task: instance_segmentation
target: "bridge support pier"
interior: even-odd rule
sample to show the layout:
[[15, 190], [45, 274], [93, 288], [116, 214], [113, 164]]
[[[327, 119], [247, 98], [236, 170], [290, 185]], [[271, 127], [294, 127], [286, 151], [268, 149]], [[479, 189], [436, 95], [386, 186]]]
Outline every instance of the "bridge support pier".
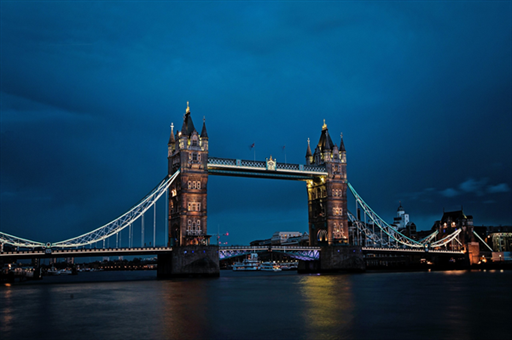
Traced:
[[161, 279], [181, 277], [219, 277], [220, 273], [219, 258], [219, 248], [216, 246], [184, 246], [180, 247], [175, 247], [171, 253], [158, 255], [157, 277]]
[[345, 271], [350, 272], [362, 272], [366, 269], [361, 246], [337, 245], [339, 246], [326, 246], [321, 248], [320, 260], [314, 261], [299, 261], [298, 273], [321, 273]]

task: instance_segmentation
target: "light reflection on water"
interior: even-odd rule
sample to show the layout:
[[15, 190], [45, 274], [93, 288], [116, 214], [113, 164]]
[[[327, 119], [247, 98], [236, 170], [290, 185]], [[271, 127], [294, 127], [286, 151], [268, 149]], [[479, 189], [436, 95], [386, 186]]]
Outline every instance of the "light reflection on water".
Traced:
[[49, 339], [71, 338], [76, 339], [327, 339], [349, 338], [360, 339], [507, 338], [512, 332], [510, 320], [512, 313], [512, 272], [455, 272], [377, 273], [334, 275], [298, 275], [294, 273], [236, 273], [224, 271], [219, 279], [187, 279], [158, 281], [149, 273], [129, 273], [134, 277], [145, 278], [140, 281], [97, 282], [126, 278], [127, 273], [87, 273], [89, 282], [68, 284], [59, 283], [5, 286], [0, 288], [0, 331], [2, 340], [26, 338]]
[[320, 277], [308, 276], [303, 277], [300, 281], [300, 288], [302, 293], [304, 305], [302, 316], [307, 327], [307, 338], [335, 338], [349, 331], [353, 316], [353, 312], [351, 282], [349, 275], [341, 276], [334, 276], [333, 275]]

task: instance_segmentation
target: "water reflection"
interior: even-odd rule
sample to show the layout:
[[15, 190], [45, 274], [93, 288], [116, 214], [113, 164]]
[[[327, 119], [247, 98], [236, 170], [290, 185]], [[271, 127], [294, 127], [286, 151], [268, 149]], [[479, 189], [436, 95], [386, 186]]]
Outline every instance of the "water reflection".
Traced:
[[[26, 338], [49, 339], [62, 338], [85, 339], [241, 339], [336, 339], [341, 338], [380, 339], [493, 338], [508, 338], [512, 331], [508, 318], [512, 313], [511, 271], [503, 273], [469, 272], [465, 274], [436, 272], [328, 275], [312, 276], [283, 273], [279, 275], [256, 273], [224, 273], [219, 279], [203, 280], [186, 280], [99, 282], [4, 287], [0, 292], [0, 324], [2, 340]], [[98, 273], [98, 280], [124, 273]]]
[[317, 337], [322, 338], [337, 337], [341, 334], [345, 333], [351, 326], [353, 318], [353, 306], [350, 276], [332, 276], [325, 275], [321, 276], [306, 276], [299, 281], [304, 305], [302, 312], [303, 319], [308, 328], [307, 333], [309, 338]]
[[163, 316], [162, 320], [166, 335], [170, 338], [182, 338], [185, 333], [188, 339], [200, 339], [207, 335], [207, 329], [204, 328], [208, 326], [207, 307], [209, 303], [207, 292], [204, 283], [198, 280], [186, 282], [166, 282], [163, 287], [163, 309], [162, 307]]
[[[12, 328], [13, 313], [12, 294], [12, 288], [7, 288], [2, 290], [1, 299], [3, 307], [0, 311], [2, 330], [6, 332], [10, 332]], [[10, 287], [10, 284], [6, 284], [6, 287]]]

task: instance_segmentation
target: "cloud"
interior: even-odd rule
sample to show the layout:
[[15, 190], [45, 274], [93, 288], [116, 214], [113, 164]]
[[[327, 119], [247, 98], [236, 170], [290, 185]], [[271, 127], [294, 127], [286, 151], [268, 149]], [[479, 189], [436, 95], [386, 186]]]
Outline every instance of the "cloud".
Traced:
[[510, 191], [510, 186], [506, 183], [502, 183], [495, 185], [488, 185], [486, 188], [486, 185], [489, 180], [488, 178], [484, 178], [477, 180], [470, 178], [465, 181], [459, 184], [458, 190], [453, 188], [448, 188], [439, 192], [442, 196], [449, 197], [453, 197], [464, 194], [469, 193], [473, 193], [478, 196], [482, 196], [486, 194], [501, 193]]
[[460, 194], [456, 189], [450, 188], [448, 188], [440, 192], [440, 194], [446, 197], [454, 197], [460, 195]]
[[510, 190], [510, 188], [507, 183], [499, 183], [501, 184], [493, 185], [489, 185], [487, 188], [487, 192], [490, 193], [496, 193], [509, 192]]
[[469, 178], [469, 179], [459, 185], [459, 189], [463, 191], [468, 193], [473, 192], [480, 196], [484, 194], [484, 190], [483, 189], [485, 185], [488, 181], [488, 178], [483, 178], [479, 180], [476, 180], [472, 178]]

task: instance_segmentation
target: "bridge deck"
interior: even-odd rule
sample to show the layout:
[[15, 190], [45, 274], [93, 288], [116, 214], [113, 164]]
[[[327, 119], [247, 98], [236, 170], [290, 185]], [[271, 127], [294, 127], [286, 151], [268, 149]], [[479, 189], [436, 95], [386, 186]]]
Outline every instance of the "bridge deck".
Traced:
[[327, 176], [327, 172], [324, 166], [319, 166], [295, 164], [276, 163], [274, 168], [268, 166], [268, 162], [262, 161], [254, 161], [235, 159], [229, 159], [208, 157], [208, 173], [212, 175], [237, 176], [244, 177], [266, 178], [294, 180], [307, 180], [322, 176]]
[[147, 255], [156, 255], [162, 253], [168, 253], [172, 251], [172, 247], [143, 247], [139, 248], [111, 248], [69, 249], [52, 249], [50, 253], [48, 249], [5, 252], [0, 253], [0, 258], [4, 257], [17, 258], [39, 258], [46, 257], [50, 258], [81, 257], [92, 257], [115, 256], [124, 256]]
[[[45, 257], [52, 258], [75, 257], [92, 257], [115, 256], [156, 255], [162, 253], [168, 253], [172, 251], [173, 247], [142, 247], [138, 248], [111, 248], [59, 249], [55, 249], [25, 250], [0, 253], [0, 258], [40, 258]], [[321, 247], [294, 246], [224, 246], [219, 248], [219, 251], [225, 253], [236, 253], [240, 255], [244, 253], [270, 251], [289, 253], [321, 252]], [[382, 253], [386, 252], [399, 253], [426, 253], [424, 249], [385, 248], [369, 247], [362, 247], [363, 252], [368, 253]], [[462, 251], [454, 251], [429, 249], [428, 253], [461, 255]]]

